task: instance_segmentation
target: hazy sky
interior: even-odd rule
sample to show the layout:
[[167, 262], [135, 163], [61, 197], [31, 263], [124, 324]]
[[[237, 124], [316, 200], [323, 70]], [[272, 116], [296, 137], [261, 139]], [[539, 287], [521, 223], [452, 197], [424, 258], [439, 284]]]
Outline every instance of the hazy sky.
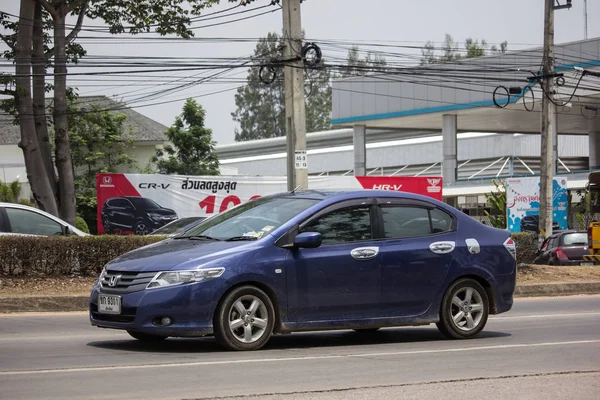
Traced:
[[[489, 44], [508, 41], [509, 50], [540, 46], [543, 38], [543, 0], [424, 0], [416, 1], [394, 0], [306, 0], [302, 7], [302, 21], [307, 37], [319, 43], [319, 40], [341, 40], [358, 44], [381, 42], [394, 42], [399, 45], [421, 46], [430, 39], [439, 45], [447, 32], [461, 43], [468, 37], [487, 40]], [[88, 51], [88, 60], [97, 57], [104, 59], [108, 56], [128, 57], [133, 56], [153, 56], [217, 58], [246, 57], [252, 53], [256, 43], [224, 41], [217, 43], [139, 40], [125, 34], [123, 40], [113, 36], [102, 40], [83, 38], [100, 35], [92, 32], [81, 32], [81, 43]], [[270, 14], [221, 26], [203, 28], [195, 31], [196, 38], [258, 38], [272, 31], [281, 32], [282, 24], [281, 10]], [[234, 98], [235, 90], [197, 98], [207, 111], [207, 126], [213, 129], [214, 138], [220, 144], [233, 143], [235, 126], [230, 115], [235, 108]], [[234, 87], [240, 84], [228, 82], [199, 85], [139, 104], [147, 104], [181, 99], [165, 104], [135, 108], [140, 112], [168, 126], [180, 112], [184, 99]], [[152, 79], [142, 83], [147, 86], [135, 86], [123, 83], [123, 77], [93, 79], [86, 77], [78, 82], [81, 95], [97, 94], [115, 95], [126, 101], [158, 90]], [[583, 0], [573, 0], [573, 9], [555, 11], [555, 43], [561, 43], [584, 39]], [[588, 0], [588, 33], [590, 38], [600, 36], [600, 0]], [[0, 0], [0, 9], [18, 15], [18, 0]], [[202, 22], [195, 25], [207, 25], [245, 16], [250, 14]], [[227, 75], [235, 78], [245, 78], [246, 70], [237, 70]], [[170, 73], [176, 78], [189, 77], [198, 71]], [[271, 0], [256, 0], [248, 8], [269, 4]], [[324, 57], [342, 57], [342, 52], [330, 53], [324, 48]], [[224, 2], [221, 6], [212, 8], [207, 13], [230, 7], [233, 5]], [[397, 53], [408, 53], [407, 48], [385, 49]], [[97, 70], [89, 68], [69, 69], [77, 72]], [[100, 22], [87, 19], [85, 25], [98, 25]], [[5, 63], [0, 71], [8, 71]], [[69, 83], [78, 86], [73, 78]], [[420, 50], [414, 50], [417, 56]]]

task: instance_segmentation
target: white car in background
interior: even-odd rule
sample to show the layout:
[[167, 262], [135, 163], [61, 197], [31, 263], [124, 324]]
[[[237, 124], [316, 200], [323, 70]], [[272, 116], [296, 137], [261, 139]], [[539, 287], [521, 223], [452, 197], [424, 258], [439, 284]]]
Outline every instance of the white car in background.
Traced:
[[0, 202], [0, 236], [11, 235], [46, 236], [68, 235], [85, 236], [89, 235], [64, 221], [48, 213], [38, 209], [20, 204]]

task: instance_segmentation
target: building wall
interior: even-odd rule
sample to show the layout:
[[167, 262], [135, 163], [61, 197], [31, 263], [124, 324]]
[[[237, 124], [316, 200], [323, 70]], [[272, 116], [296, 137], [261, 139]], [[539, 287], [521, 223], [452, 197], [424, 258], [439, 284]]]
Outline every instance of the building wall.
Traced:
[[[539, 158], [540, 150], [540, 135], [520, 135], [498, 134], [467, 135], [461, 134], [458, 141], [458, 157], [459, 163], [471, 160], [465, 169], [482, 168], [499, 158], [511, 156], [523, 158]], [[442, 161], [442, 136], [428, 136], [430, 137], [371, 143], [367, 142], [367, 169], [384, 168], [386, 175], [406, 166], [419, 166], [420, 170]], [[256, 175], [286, 175], [286, 156], [285, 149], [283, 146], [279, 151], [245, 158], [242, 147], [236, 155], [221, 156], [221, 165], [236, 167], [245, 174]], [[353, 171], [353, 145], [338, 146], [330, 144], [323, 148], [311, 146], [309, 141], [309, 173], [314, 174]], [[558, 143], [559, 158], [588, 158], [588, 137], [579, 135], [560, 135]], [[440, 163], [427, 172], [434, 175], [440, 175]], [[419, 169], [407, 168], [399, 175], [419, 173]], [[537, 167], [535, 163], [529, 167], [535, 170]]]

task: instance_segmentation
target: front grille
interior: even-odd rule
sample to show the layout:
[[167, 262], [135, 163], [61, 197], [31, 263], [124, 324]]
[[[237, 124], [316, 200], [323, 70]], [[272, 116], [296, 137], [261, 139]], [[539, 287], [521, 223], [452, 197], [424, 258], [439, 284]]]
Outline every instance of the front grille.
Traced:
[[117, 315], [111, 314], [102, 314], [98, 312], [97, 304], [91, 304], [91, 312], [93, 319], [100, 321], [116, 322], [125, 323], [131, 323], [134, 321], [137, 310], [137, 307], [122, 307], [121, 314]]
[[[117, 294], [125, 294], [144, 290], [148, 284], [156, 274], [156, 272], [140, 272], [118, 271], [107, 270], [106, 273], [101, 281], [102, 293]], [[114, 277], [116, 280], [116, 286], [110, 286], [109, 284]]]

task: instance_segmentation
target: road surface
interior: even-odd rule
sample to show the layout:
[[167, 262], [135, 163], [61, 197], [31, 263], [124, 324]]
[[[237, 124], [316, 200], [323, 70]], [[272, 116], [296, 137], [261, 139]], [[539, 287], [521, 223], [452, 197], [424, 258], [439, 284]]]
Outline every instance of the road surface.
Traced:
[[189, 339], [169, 339], [163, 343], [147, 344], [135, 341], [125, 333], [90, 327], [85, 313], [0, 315], [0, 399], [193, 399], [258, 395], [262, 398], [281, 399], [343, 399], [390, 398], [429, 399], [433, 398], [490, 399], [520, 398], [525, 399], [597, 399], [600, 392], [600, 296], [576, 296], [559, 298], [518, 299], [511, 312], [491, 317], [481, 338], [465, 341], [444, 340], [434, 326], [384, 329], [373, 333], [356, 333], [352, 331], [301, 333], [274, 337], [264, 350], [256, 352], [223, 352], [211, 338]]

